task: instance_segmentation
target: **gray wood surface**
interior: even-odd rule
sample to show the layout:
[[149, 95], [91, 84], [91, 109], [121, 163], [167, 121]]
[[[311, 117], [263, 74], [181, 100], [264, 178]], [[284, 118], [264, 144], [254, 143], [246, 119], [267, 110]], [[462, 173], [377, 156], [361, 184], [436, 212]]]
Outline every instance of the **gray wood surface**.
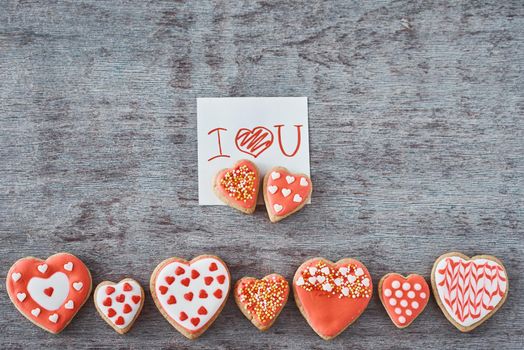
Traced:
[[[234, 280], [245, 275], [261, 276], [274, 271], [291, 278], [296, 268], [308, 257], [321, 256], [332, 260], [355, 256], [367, 265], [375, 283], [386, 272], [429, 274], [433, 261], [441, 254], [455, 249], [469, 255], [484, 253], [495, 255], [504, 262], [512, 283], [508, 301], [493, 318], [470, 334], [461, 334], [447, 321], [432, 298], [425, 312], [406, 330], [395, 329], [376, 296], [359, 320], [334, 341], [324, 342], [308, 327], [291, 299], [273, 328], [261, 334], [245, 319], [231, 298], [215, 324], [195, 343], [178, 334], [155, 308], [149, 294], [142, 315], [128, 335], [119, 336], [98, 316], [91, 300], [60, 335], [51, 335], [29, 324], [10, 303], [3, 282], [0, 286], [0, 348], [232, 348], [299, 348], [346, 349], [428, 348], [521, 349], [524, 333], [523, 277], [524, 99], [524, 6], [522, 1], [266, 1], [0, 1], [0, 274], [3, 279], [14, 260], [29, 255], [43, 257], [64, 250], [81, 257], [92, 271], [94, 282], [131, 276], [148, 288], [149, 277], [156, 264], [169, 256], [191, 257], [205, 252], [219, 255], [229, 264]], [[225, 207], [199, 207], [197, 203], [196, 96], [309, 96], [312, 175], [315, 186], [312, 205], [280, 224], [270, 224], [262, 207], [252, 216], [244, 216]]]

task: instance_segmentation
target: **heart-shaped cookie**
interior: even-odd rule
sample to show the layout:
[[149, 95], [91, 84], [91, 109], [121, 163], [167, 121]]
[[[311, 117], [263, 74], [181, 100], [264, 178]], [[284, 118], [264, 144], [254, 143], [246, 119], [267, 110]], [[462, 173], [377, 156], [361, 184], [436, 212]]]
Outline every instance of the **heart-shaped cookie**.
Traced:
[[260, 181], [258, 169], [251, 161], [245, 159], [238, 161], [232, 168], [220, 170], [215, 177], [213, 183], [213, 187], [216, 194], [221, 200], [230, 206], [247, 214], [253, 213], [256, 207]]
[[268, 171], [264, 177], [263, 186], [263, 193], [266, 207], [269, 217], [272, 222], [277, 222], [298, 211], [307, 203], [310, 198], [312, 191], [312, 184], [311, 180], [307, 175], [301, 174], [292, 174], [286, 168], [280, 167], [274, 167]]
[[422, 276], [415, 274], [411, 274], [406, 277], [396, 273], [389, 273], [382, 277], [379, 283], [378, 290], [380, 299], [389, 316], [395, 325], [399, 328], [407, 328], [425, 308], [429, 299], [430, 292], [428, 284]]
[[201, 335], [214, 321], [218, 316], [226, 302], [229, 293], [231, 280], [229, 270], [223, 261], [216, 256], [208, 255], [200, 255], [189, 262], [183, 259], [175, 257], [165, 260], [158, 265], [151, 276], [150, 287], [155, 304], [166, 319], [181, 333], [189, 339], [194, 339]]
[[118, 333], [123, 334], [128, 332], [139, 315], [142, 309], [144, 301], [144, 291], [138, 282], [130, 278], [126, 278], [117, 283], [106, 281], [100, 283], [96, 288], [94, 294], [94, 301], [96, 309], [105, 321]]
[[81, 260], [69, 253], [59, 253], [49, 257], [45, 261], [32, 257], [26, 257], [15, 262], [8, 272], [6, 280], [6, 287], [11, 300], [19, 311], [34, 324], [54, 334], [58, 333], [64, 329], [84, 304], [88, 297], [91, 290], [92, 282], [89, 270]]
[[251, 277], [244, 277], [237, 281], [234, 294], [236, 303], [244, 315], [260, 330], [265, 331], [271, 327], [284, 307], [287, 301], [289, 293], [289, 285], [285, 278], [278, 274], [272, 274], [259, 279]]
[[439, 306], [450, 322], [462, 332], [468, 332], [479, 326], [496, 312], [504, 304], [509, 288], [509, 282], [506, 271], [503, 265], [497, 258], [487, 255], [481, 255], [470, 258], [460, 253], [452, 252], [439, 257], [434, 264], [431, 278], [433, 293]]
[[301, 312], [309, 324], [320, 337], [327, 340], [336, 337], [357, 319], [363, 313], [371, 299], [373, 289], [371, 276], [365, 266], [360, 262], [351, 258], [342, 259], [335, 263], [322, 258], [313, 258], [303, 263], [296, 271], [293, 282], [293, 287], [296, 303]]

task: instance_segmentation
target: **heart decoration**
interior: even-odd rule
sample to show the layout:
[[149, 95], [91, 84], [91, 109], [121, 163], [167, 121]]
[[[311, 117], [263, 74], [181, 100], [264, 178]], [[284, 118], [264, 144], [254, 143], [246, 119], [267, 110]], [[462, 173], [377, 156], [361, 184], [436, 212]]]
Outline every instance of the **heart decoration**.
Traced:
[[289, 295], [289, 285], [285, 278], [278, 274], [272, 274], [259, 279], [248, 277], [241, 278], [235, 285], [235, 300], [242, 313], [259, 329], [264, 331], [270, 328], [276, 320], [286, 303]]
[[142, 309], [144, 302], [144, 291], [138, 282], [131, 278], [127, 278], [117, 283], [106, 281], [100, 283], [96, 288], [94, 294], [94, 301], [96, 309], [105, 321], [117, 332], [121, 334], [127, 333], [138, 317]]
[[412, 323], [425, 308], [429, 299], [430, 292], [428, 284], [422, 276], [416, 274], [412, 274], [406, 277], [396, 273], [389, 273], [382, 277], [379, 283], [379, 296], [382, 303], [393, 323], [399, 328], [406, 328]]
[[280, 167], [275, 167], [268, 171], [264, 178], [263, 192], [266, 206], [270, 220], [273, 222], [277, 222], [298, 211], [307, 203], [310, 198], [312, 190], [312, 184], [311, 180], [307, 175], [301, 174], [292, 174], [286, 168]]
[[303, 263], [296, 271], [293, 282], [293, 288], [296, 302], [298, 307], [308, 323], [319, 336], [326, 340], [334, 338], [348, 327], [363, 313], [371, 299], [373, 289], [371, 276], [365, 266], [360, 262], [351, 258], [346, 258], [334, 263], [322, 258], [314, 258]]
[[230, 206], [247, 214], [253, 213], [256, 207], [260, 181], [257, 167], [251, 162], [247, 160], [239, 160], [232, 168], [220, 170], [215, 177], [214, 182], [214, 191], [221, 200]]
[[157, 266], [151, 277], [150, 286], [152, 295], [156, 305], [165, 318], [181, 333], [189, 339], [194, 339], [201, 335], [214, 321], [218, 316], [226, 302], [229, 293], [231, 280], [229, 271], [225, 263], [216, 256], [203, 255], [193, 259], [189, 262], [183, 259], [175, 257], [165, 260]]
[[34, 324], [54, 334], [59, 333], [67, 326], [86, 301], [91, 291], [92, 283], [90, 272], [82, 261], [69, 253], [59, 253], [49, 257], [45, 261], [32, 257], [28, 257], [18, 260], [10, 269], [7, 275], [6, 284], [9, 297], [19, 311]]
[[273, 135], [271, 131], [266, 128], [261, 126], [258, 126], [250, 130], [245, 128], [239, 129], [236, 135], [235, 140], [236, 146], [239, 151], [250, 155], [256, 158], [271, 146], [273, 142]]
[[440, 256], [434, 264], [431, 277], [433, 292], [439, 306], [450, 322], [463, 332], [467, 332], [477, 327], [494, 314], [504, 304], [509, 288], [509, 282], [506, 271], [503, 265], [497, 258], [487, 255], [481, 255], [470, 258], [460, 253], [454, 252]]

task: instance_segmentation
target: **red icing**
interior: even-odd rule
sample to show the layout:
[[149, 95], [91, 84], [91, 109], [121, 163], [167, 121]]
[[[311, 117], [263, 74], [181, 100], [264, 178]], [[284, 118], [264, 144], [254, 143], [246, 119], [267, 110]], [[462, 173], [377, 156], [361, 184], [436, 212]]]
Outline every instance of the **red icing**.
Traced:
[[[408, 326], [424, 309], [429, 299], [430, 291], [428, 284], [422, 276], [413, 274], [406, 277], [392, 272], [382, 279], [381, 292], [381, 300], [388, 314], [395, 325], [402, 328]], [[418, 305], [417, 309], [412, 307], [414, 301]], [[406, 282], [409, 286], [409, 288], [403, 286]], [[415, 289], [415, 285], [420, 286], [420, 288]]]
[[129, 304], [125, 304], [123, 309], [123, 313], [130, 313], [132, 310], [131, 306]]
[[[243, 208], [251, 208], [255, 206], [257, 200], [259, 188], [259, 175], [255, 165], [251, 162], [247, 160], [241, 160], [235, 164], [233, 168], [225, 169], [219, 172], [216, 177], [216, 189], [228, 203], [233, 203]], [[243, 199], [236, 199], [221, 183], [228, 173], [230, 177], [243, 166], [247, 167], [248, 171], [254, 174], [253, 186], [246, 189], [249, 194], [250, 198]], [[236, 194], [238, 189], [235, 189]]]
[[222, 296], [222, 290], [218, 289], [212, 294], [217, 298], [220, 299]]
[[123, 294], [119, 294], [121, 295], [118, 295], [115, 299], [117, 302], [122, 303], [125, 301], [125, 295]]
[[106, 289], [106, 294], [109, 295], [110, 295], [115, 292], [115, 288], [111, 286], [107, 286]]
[[199, 298], [204, 299], [208, 297], [208, 295], [206, 291], [202, 289], [203, 290], [200, 290], [199, 294]]
[[200, 273], [198, 271], [194, 270], [192, 270], [191, 273], [191, 278], [194, 279], [198, 278], [200, 275]]
[[[266, 174], [266, 191], [263, 196], [266, 200], [266, 205], [272, 214], [276, 216], [283, 216], [292, 213], [305, 203], [310, 195], [312, 189], [311, 180], [308, 176], [299, 174], [293, 174], [282, 168], [273, 168]], [[274, 172], [279, 173], [280, 177], [276, 179], [273, 179], [272, 174]], [[294, 177], [294, 181], [289, 184], [286, 178], [290, 176]], [[304, 178], [308, 185], [302, 187], [301, 183]], [[282, 210], [276, 212], [275, 205], [281, 206]], [[276, 186], [276, 190], [273, 194], [269, 191]], [[297, 201], [301, 198], [299, 202], [294, 201], [295, 197]]]
[[[88, 297], [91, 289], [91, 277], [89, 271], [83, 262], [73, 255], [66, 253], [60, 253], [49, 257], [46, 261], [30, 257], [18, 260], [10, 269], [7, 275], [6, 284], [7, 291], [12, 301], [23, 315], [49, 332], [56, 333], [60, 332], [70, 321], [82, 306]], [[33, 299], [27, 290], [27, 285], [32, 277], [37, 277], [47, 279], [57, 272], [61, 272], [65, 274], [69, 281], [69, 290], [67, 296], [58, 310], [47, 310]], [[76, 282], [80, 282], [84, 285], [79, 291], [75, 290], [71, 285]], [[42, 312], [37, 316], [32, 315], [30, 311], [36, 308], [40, 308]], [[48, 317], [56, 313], [58, 317], [56, 324], [50, 321]], [[63, 305], [70, 300], [73, 302], [73, 309], [66, 309]], [[21, 302], [17, 297], [17, 293], [26, 293], [26, 298]], [[68, 271], [63, 266], [70, 262], [74, 265], [72, 271]], [[45, 263], [48, 267], [45, 272], [39, 271], [37, 267]], [[20, 273], [21, 276], [16, 282], [12, 277], [12, 273]], [[53, 290], [52, 294], [61, 286], [53, 286]]]
[[202, 315], [206, 315], [207, 313], [207, 309], [203, 306], [202, 306], [198, 309], [197, 313], [198, 311], [198, 314]]
[[107, 315], [108, 317], [112, 317], [116, 315], [116, 311], [112, 308], [109, 308], [108, 311]]
[[111, 306], [112, 304], [112, 299], [109, 297], [108, 297], [103, 301], [103, 305], [106, 306]]
[[296, 297], [302, 306], [302, 311], [311, 327], [320, 335], [324, 337], [334, 337], [360, 316], [366, 308], [371, 298], [362, 296], [357, 298], [347, 297], [341, 297], [338, 295], [333, 295], [325, 291], [317, 290], [313, 290], [309, 291], [297, 285], [297, 281], [304, 271], [309, 267], [315, 266], [322, 261], [330, 268], [337, 270], [341, 267], [345, 267], [352, 264], [363, 269], [364, 275], [368, 277], [370, 282], [369, 289], [372, 293], [371, 276], [364, 265], [358, 261], [353, 259], [345, 259], [343, 263], [338, 262], [334, 264], [321, 259], [311, 259], [300, 266], [295, 275], [293, 282]]
[[207, 286], [209, 286], [213, 281], [213, 277], [209, 276], [208, 276], [204, 278], [204, 281]]
[[186, 313], [185, 312], [181, 312], [179, 317], [181, 321], [185, 321], [188, 317]]
[[165, 278], [166, 284], [167, 282], [169, 286], [170, 285], [175, 281], [175, 277], [171, 276], [166, 276]]
[[225, 276], [224, 275], [221, 275], [217, 276], [217, 281], [221, 284], [223, 284], [225, 280]]
[[168, 298], [167, 303], [168, 304], [170, 304], [171, 305], [176, 303], [176, 298], [172, 295]]
[[164, 286], [160, 286], [159, 289], [161, 294], [163, 295], [167, 293], [168, 289], [168, 287]]
[[44, 292], [47, 296], [51, 297], [53, 293], [54, 289], [53, 287], [49, 287], [45, 289], [44, 288]]
[[196, 326], [200, 323], [200, 318], [191, 318], [191, 320], [190, 320], [193, 325]]
[[188, 287], [190, 283], [190, 279], [189, 278], [185, 278], [181, 280], [181, 284], [187, 287]]
[[135, 295], [133, 296], [132, 297], [132, 301], [136, 304], [138, 304], [140, 302], [141, 298], [141, 296], [139, 295]]
[[193, 298], [193, 293], [191, 292], [186, 293], [184, 295], [184, 299], [189, 300], [187, 301], [191, 301]]
[[133, 289], [131, 285], [130, 284], [126, 282], [123, 286], [123, 290], [126, 291], [131, 291]]
[[123, 317], [121, 316], [119, 316], [115, 322], [116, 325], [123, 325], [125, 322]]
[[181, 275], [185, 273], [185, 269], [179, 266], [178, 266], [175, 271], [176, 276], [177, 275]]
[[216, 264], [216, 262], [215, 264], [214, 262], [210, 264], [209, 269], [211, 271], [216, 271], [218, 268]]

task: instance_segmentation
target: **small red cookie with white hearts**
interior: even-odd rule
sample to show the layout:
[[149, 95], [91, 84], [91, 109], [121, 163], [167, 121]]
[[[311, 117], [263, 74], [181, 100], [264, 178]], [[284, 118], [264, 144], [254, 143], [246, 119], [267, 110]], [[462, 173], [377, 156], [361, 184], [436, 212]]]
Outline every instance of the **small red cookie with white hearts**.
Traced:
[[293, 214], [303, 208], [305, 204], [309, 201], [312, 191], [312, 183], [310, 178], [304, 174], [293, 174], [283, 167], [274, 167], [268, 171], [264, 177], [263, 186], [263, 192], [266, 208], [271, 222], [277, 222]]
[[296, 303], [303, 316], [315, 332], [325, 340], [329, 340], [337, 336], [358, 319], [367, 307], [372, 296], [373, 290], [372, 279], [366, 267], [360, 262], [351, 258], [344, 258], [335, 263], [322, 258], [313, 258], [305, 262], [297, 269], [293, 281], [293, 289]]
[[70, 322], [87, 300], [91, 291], [92, 283], [91, 275], [85, 264], [78, 258], [71, 254], [62, 252], [53, 255], [44, 260], [32, 257], [23, 258], [14, 263], [7, 274], [6, 287], [9, 297], [19, 311], [34, 324], [54, 334], [61, 332]]
[[232, 168], [220, 170], [213, 179], [213, 188], [215, 193], [221, 201], [238, 210], [247, 214], [251, 214], [255, 211], [259, 190], [260, 179], [258, 170], [254, 163], [247, 160], [243, 159], [235, 163]]
[[150, 285], [151, 294], [156, 305], [159, 310], [172, 326], [189, 339], [195, 339], [207, 330], [221, 312], [226, 302], [230, 289], [231, 279], [229, 271], [225, 263], [218, 257], [211, 255], [202, 255], [188, 261], [177, 257], [173, 257], [165, 260], [158, 265], [151, 276]]
[[237, 281], [234, 290], [235, 301], [242, 312], [259, 330], [264, 331], [270, 328], [276, 320], [286, 303], [289, 295], [289, 285], [285, 278], [278, 274], [274, 273], [266, 276], [261, 279], [257, 279], [252, 277], [244, 277]]
[[429, 299], [430, 291], [429, 286], [423, 277], [417, 274], [411, 274], [406, 277], [396, 273], [389, 273], [382, 277], [379, 283], [378, 290], [380, 299], [389, 316], [397, 328], [407, 328], [422, 312], [425, 308]]
[[129, 331], [141, 312], [144, 302], [144, 293], [143, 289], [138, 282], [130, 278], [126, 278], [117, 283], [106, 281], [101, 282], [96, 288], [94, 294], [94, 303], [97, 310], [101, 316], [114, 330], [120, 334], [124, 334]]

